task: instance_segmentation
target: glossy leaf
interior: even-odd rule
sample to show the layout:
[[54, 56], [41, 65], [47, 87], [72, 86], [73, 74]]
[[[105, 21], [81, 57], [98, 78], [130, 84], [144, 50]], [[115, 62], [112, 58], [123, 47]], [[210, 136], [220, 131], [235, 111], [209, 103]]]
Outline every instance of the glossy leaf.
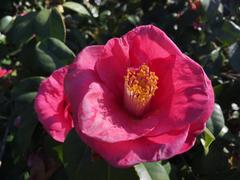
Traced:
[[35, 63], [36, 71], [46, 74], [50, 74], [51, 73], [56, 69], [68, 64], [73, 60], [75, 56], [74, 54], [64, 43], [57, 39], [53, 38], [50, 38], [38, 43], [35, 48], [36, 58]]
[[198, 173], [202, 176], [200, 177], [206, 177], [204, 178], [209, 179], [209, 177], [215, 177], [219, 175], [220, 174], [224, 174], [224, 172], [228, 171], [228, 166], [229, 166], [227, 162], [228, 161], [228, 157], [226, 153], [224, 151], [224, 147], [220, 140], [218, 139], [216, 139], [211, 145], [207, 154], [204, 153], [204, 151], [200, 151], [200, 149], [194, 149], [196, 150], [193, 155], [192, 153], [191, 163], [193, 171]]
[[218, 39], [224, 43], [224, 44], [229, 45], [233, 43], [238, 40], [240, 40], [240, 26], [236, 24], [232, 21], [228, 20], [223, 20], [223, 22], [219, 23], [220, 24], [214, 26], [214, 33], [217, 39]]
[[200, 0], [202, 8], [203, 8], [206, 14], [207, 20], [210, 24], [214, 23], [216, 20], [218, 15], [222, 13], [223, 13], [223, 6], [219, 0]]
[[217, 74], [220, 70], [223, 64], [223, 60], [224, 58], [222, 54], [222, 52], [220, 48], [216, 48], [218, 49], [213, 50], [210, 54], [203, 56], [199, 58], [202, 65], [207, 74]]
[[23, 153], [25, 153], [29, 147], [31, 143], [32, 137], [33, 134], [38, 123], [36, 116], [33, 109], [29, 108], [26, 108], [24, 112], [19, 116], [21, 119], [20, 123], [18, 129], [17, 127], [16, 141], [18, 145], [18, 150]]
[[19, 114], [25, 109], [27, 109], [25, 108], [33, 105], [33, 103], [34, 99], [37, 93], [38, 92], [30, 92], [22, 94], [15, 99], [15, 106], [16, 112], [20, 113]]
[[23, 43], [32, 37], [35, 31], [34, 30], [33, 25], [34, 19], [36, 15], [36, 13], [35, 12], [31, 12], [23, 16], [17, 16], [13, 24], [13, 25], [7, 34], [7, 40], [14, 44], [19, 44]]
[[14, 87], [11, 91], [11, 94], [13, 98], [17, 98], [16, 97], [27, 92], [31, 92], [38, 91], [38, 88], [41, 81], [45, 79], [46, 78], [42, 77], [38, 76], [40, 77], [30, 77], [22, 80], [15, 86]]
[[80, 175], [82, 173], [80, 169], [84, 167], [84, 161], [87, 161], [86, 156], [88, 152], [88, 150], [87, 146], [83, 143], [82, 142], [76, 132], [75, 129], [72, 129], [69, 133], [63, 145], [63, 155], [64, 165], [67, 171], [67, 173], [70, 179], [77, 179]]
[[5, 32], [3, 33], [7, 32], [11, 25], [13, 21], [13, 20], [12, 16], [4, 16], [4, 17], [0, 19], [0, 32]]
[[80, 15], [83, 16], [90, 16], [89, 12], [88, 11], [82, 4], [70, 1], [68, 1], [64, 3], [63, 6], [64, 7], [76, 12]]
[[228, 48], [229, 58], [230, 63], [232, 67], [235, 71], [240, 72], [240, 59], [239, 61], [240, 53], [240, 48], [239, 43], [235, 43], [233, 44]]
[[140, 179], [141, 180], [170, 180], [167, 172], [163, 166], [158, 162], [153, 162], [155, 163], [142, 163], [134, 166], [137, 173]]
[[216, 98], [217, 98], [223, 94], [225, 89], [230, 85], [228, 82], [223, 84], [219, 84], [215, 86], [214, 87], [214, 93]]
[[79, 137], [76, 133], [74, 129], [69, 133], [64, 143], [63, 147], [64, 157], [63, 155], [64, 162], [64, 166], [67, 172], [69, 179], [84, 179], [99, 180], [103, 180], [107, 179], [108, 166], [105, 162], [101, 160], [97, 160], [93, 161], [91, 158], [91, 153], [89, 148], [81, 141]]
[[47, 133], [45, 137], [44, 135], [44, 148], [51, 156], [60, 161], [63, 162], [63, 144], [59, 142], [58, 142], [53, 139], [52, 139]]
[[33, 102], [36, 95], [36, 92], [28, 92], [30, 93], [26, 93], [19, 96], [15, 99], [15, 114], [17, 115], [14, 123], [17, 128], [17, 132], [15, 141], [16, 141], [19, 151], [19, 153], [25, 153], [29, 147], [31, 143], [32, 136], [37, 125], [37, 118], [35, 112], [33, 108]]
[[203, 133], [202, 138], [200, 138], [200, 140], [204, 148], [205, 154], [208, 154], [209, 150], [209, 148], [212, 143], [215, 139], [215, 138], [214, 136], [208, 128], [205, 128], [204, 132]]
[[52, 37], [56, 38], [64, 42], [65, 40], [66, 32], [65, 25], [62, 18], [61, 14], [55, 9], [42, 9], [37, 15], [34, 23], [34, 27], [36, 32], [36, 34], [40, 39], [41, 40]]
[[207, 122], [207, 126], [210, 131], [211, 132], [212, 132], [215, 137], [219, 136], [223, 136], [228, 130], [229, 129], [225, 126], [225, 122], [221, 107], [220, 106], [219, 104], [215, 104], [214, 109], [214, 110], [211, 117], [210, 118]]

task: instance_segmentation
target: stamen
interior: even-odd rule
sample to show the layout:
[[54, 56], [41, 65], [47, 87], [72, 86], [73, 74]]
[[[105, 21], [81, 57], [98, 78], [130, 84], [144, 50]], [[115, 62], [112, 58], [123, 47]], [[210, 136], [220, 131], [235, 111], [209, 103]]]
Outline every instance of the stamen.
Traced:
[[156, 76], [154, 72], [150, 71], [149, 67], [145, 64], [144, 64], [137, 69], [130, 69], [130, 67], [127, 71], [127, 74], [128, 75], [124, 76], [125, 81], [124, 86], [124, 102], [126, 107], [129, 111], [131, 113], [137, 116], [141, 116], [144, 112], [147, 106], [148, 106], [158, 87], [157, 86], [158, 77]]

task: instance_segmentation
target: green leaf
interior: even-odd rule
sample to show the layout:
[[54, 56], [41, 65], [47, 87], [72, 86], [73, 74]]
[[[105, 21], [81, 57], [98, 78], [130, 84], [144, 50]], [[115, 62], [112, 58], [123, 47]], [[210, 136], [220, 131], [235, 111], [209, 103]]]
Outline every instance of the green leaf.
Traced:
[[173, 180], [177, 180], [178, 179], [177, 170], [177, 168], [173, 165], [175, 164], [172, 164], [168, 161], [161, 161], [162, 166], [164, 167], [166, 171], [169, 176], [170, 179]]
[[223, 94], [225, 89], [229, 87], [227, 86], [230, 86], [230, 83], [228, 82], [225, 83], [216, 85], [215, 87], [214, 85], [214, 94], [216, 98], [220, 97], [221, 95], [222, 94]]
[[40, 39], [41, 40], [52, 37], [56, 38], [64, 42], [65, 40], [66, 32], [65, 25], [63, 19], [61, 15], [56, 9], [52, 9], [48, 10], [49, 9], [42, 9], [37, 15], [35, 19], [34, 27], [36, 32], [36, 34]]
[[13, 18], [10, 16], [4, 16], [4, 17], [0, 19], [0, 32], [5, 32], [3, 33], [7, 32], [11, 25], [13, 21]]
[[54, 140], [52, 137], [47, 134], [48, 135], [44, 136], [44, 148], [51, 156], [60, 161], [63, 162], [63, 144]]
[[216, 24], [213, 28], [213, 31], [216, 37], [217, 38], [221, 41], [226, 45], [232, 44], [233, 43], [240, 39], [240, 26], [239, 26], [232, 21], [228, 20], [223, 20], [222, 22], [217, 25]]
[[32, 37], [34, 33], [33, 24], [34, 19], [36, 15], [36, 13], [34, 12], [30, 12], [24, 16], [20, 16], [16, 17], [16, 18], [11, 29], [8, 31], [7, 36], [7, 40], [14, 44], [18, 44], [16, 45], [23, 43]]
[[88, 150], [86, 145], [83, 143], [82, 142], [76, 132], [75, 129], [72, 129], [69, 133], [63, 145], [63, 155], [64, 165], [68, 175], [70, 179], [75, 179], [80, 176], [81, 172], [81, 168], [85, 167], [84, 166], [84, 161], [86, 161], [86, 155]]
[[225, 122], [221, 107], [220, 106], [219, 104], [215, 104], [213, 113], [212, 114], [210, 118], [207, 122], [207, 127], [210, 131], [215, 137], [222, 137], [227, 131], [228, 133], [228, 129], [225, 125]]
[[207, 16], [207, 21], [211, 24], [215, 22], [218, 14], [222, 14], [223, 12], [223, 5], [219, 2], [221, 1], [211, 0], [201, 0], [201, 5], [203, 9], [205, 12], [206, 18]]
[[36, 115], [33, 109], [34, 108], [25, 108], [23, 113], [21, 113], [20, 117], [21, 119], [19, 127], [17, 129], [17, 133], [15, 137], [17, 139], [15, 139], [17, 143], [18, 147], [18, 150], [23, 153], [26, 152], [29, 147], [31, 143], [32, 136], [38, 123]]
[[168, 180], [170, 179], [168, 175], [168, 174], [163, 166], [158, 162], [153, 162], [155, 163], [142, 163], [134, 166], [137, 173], [140, 179], [141, 180]]
[[17, 84], [15, 85], [11, 91], [11, 94], [13, 98], [15, 98], [20, 95], [25, 93], [28, 92], [38, 91], [39, 85], [41, 81], [45, 79], [44, 77], [39, 76], [37, 77], [32, 77], [26, 78], [22, 80]]
[[6, 36], [2, 34], [0, 34], [0, 46], [2, 44], [6, 44]]
[[204, 132], [203, 133], [202, 138], [200, 138], [200, 140], [204, 148], [205, 154], [208, 154], [209, 150], [209, 148], [211, 144], [215, 139], [215, 138], [214, 136], [208, 128], [205, 128]]
[[132, 23], [132, 24], [136, 26], [136, 25], [140, 23], [140, 20], [138, 16], [134, 15], [128, 15], [127, 17], [128, 21]]
[[36, 71], [40, 74], [46, 74], [48, 75], [52, 73], [56, 69], [66, 65], [67, 64], [71, 63], [75, 56], [74, 54], [64, 43], [57, 39], [53, 38], [50, 38], [38, 43], [35, 48], [36, 59], [35, 60], [35, 65]]
[[210, 5], [211, 0], [201, 0], [201, 4], [204, 10], [207, 11]]
[[171, 166], [170, 162], [165, 162], [163, 163], [164, 162], [161, 163], [162, 165], [165, 169], [168, 174], [170, 174], [171, 170]]
[[206, 12], [207, 10], [207, 13], [210, 13], [212, 11], [217, 11], [221, 13], [222, 13], [222, 7], [218, 7], [223, 5], [218, 1], [214, 0], [199, 0], [201, 1], [201, 5]]
[[232, 67], [236, 72], [240, 72], [240, 59], [239, 61], [240, 53], [240, 48], [239, 43], [235, 43], [231, 45], [228, 49], [229, 57], [229, 61]]
[[19, 96], [15, 99], [15, 112], [16, 114], [20, 114], [24, 111], [25, 111], [26, 108], [33, 106], [34, 99], [37, 93], [38, 92], [27, 92], [29, 93], [25, 93]]
[[90, 14], [86, 8], [82, 5], [79, 3], [69, 1], [65, 3], [64, 2], [63, 7], [64, 7], [74, 11], [78, 13], [79, 15], [84, 16], [90, 16]]
[[212, 50], [210, 54], [203, 56], [200, 57], [200, 61], [202, 66], [203, 66], [205, 71], [206, 71], [207, 74], [215, 74], [219, 72], [222, 66], [223, 62], [223, 57], [222, 53], [221, 48], [217, 48], [217, 49]]
[[15, 99], [15, 109], [14, 113], [20, 118], [20, 123], [18, 128], [17, 126], [17, 131], [16, 138], [15, 140], [18, 147], [18, 153], [25, 153], [29, 147], [31, 143], [31, 139], [34, 131], [36, 127], [38, 122], [37, 119], [35, 112], [33, 108], [33, 104], [35, 96], [36, 96], [36, 92], [28, 92], [30, 93], [26, 93], [19, 96]]
[[[230, 168], [229, 167], [228, 161], [229, 155], [228, 155], [224, 152], [224, 148], [223, 143], [220, 139], [216, 139], [210, 146], [208, 154], [205, 154], [202, 150], [202, 148], [194, 148], [196, 149], [191, 152], [194, 153], [190, 155], [191, 157], [191, 166], [190, 169], [191, 167], [195, 173], [201, 174], [205, 177], [209, 175], [215, 175], [215, 176], [222, 172], [223, 172]], [[209, 178], [205, 178], [203, 179], [207, 179]]]

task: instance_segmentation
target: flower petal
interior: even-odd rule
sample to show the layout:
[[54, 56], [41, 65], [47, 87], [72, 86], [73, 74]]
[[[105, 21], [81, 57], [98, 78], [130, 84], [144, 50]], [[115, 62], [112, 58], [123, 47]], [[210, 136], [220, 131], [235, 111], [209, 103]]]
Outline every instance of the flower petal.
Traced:
[[206, 126], [206, 123], [202, 122], [194, 121], [196, 122], [194, 122], [190, 125], [189, 132], [188, 136], [182, 147], [179, 151], [179, 154], [183, 153], [187, 151], [193, 147], [195, 143], [196, 139], [196, 138], [199, 134], [203, 132]]
[[96, 63], [101, 57], [104, 50], [104, 46], [100, 45], [92, 45], [94, 46], [89, 46], [85, 48], [79, 53], [75, 59], [73, 65], [77, 66], [78, 70], [94, 70], [95, 68]]
[[121, 38], [114, 38], [110, 40], [109, 40], [105, 46], [104, 45], [104, 50], [102, 54], [101, 58], [96, 64], [96, 70], [100, 78], [109, 89], [117, 95], [115, 96], [122, 96], [123, 94], [123, 87], [124, 75], [126, 74], [129, 60], [128, 53], [128, 46], [125, 41]]
[[186, 140], [182, 146], [180, 150], [178, 150], [178, 154], [181, 154], [188, 151], [189, 150], [193, 147], [196, 141], [196, 136], [191, 134], [186, 138]]
[[203, 116], [198, 120], [191, 123], [188, 136], [184, 144], [181, 149], [180, 151], [179, 149], [179, 154], [180, 154], [187, 151], [194, 145], [197, 135], [198, 135], [203, 132], [206, 126], [206, 122], [208, 119], [213, 110], [214, 106], [214, 93], [211, 85], [211, 81], [207, 79], [208, 89], [209, 94], [211, 98], [209, 103], [212, 104], [212, 108], [209, 104], [209, 108], [207, 108], [205, 113], [201, 115]]
[[111, 143], [102, 142], [85, 135], [81, 133], [81, 130], [77, 129], [77, 133], [78, 132], [82, 140], [88, 144], [91, 148], [102, 156], [106, 160], [112, 165], [116, 167], [129, 167], [141, 162], [146, 162], [157, 161], [167, 159], [172, 157], [178, 154], [186, 139], [188, 134], [189, 126], [185, 127], [180, 129], [176, 129], [175, 131], [163, 134], [155, 137], [147, 138], [141, 138], [131, 141], [125, 141], [121, 142]]
[[64, 67], [59, 69], [54, 72], [53, 73], [50, 77], [42, 82], [35, 100], [35, 109], [37, 113], [39, 121], [41, 122], [44, 127], [53, 138], [58, 141], [63, 142], [66, 136], [73, 126], [72, 119], [70, 114], [69, 105], [66, 101], [64, 94], [64, 90], [63, 86], [64, 78], [67, 73], [67, 66]]
[[147, 25], [145, 26], [140, 26], [127, 33], [127, 34], [123, 36], [123, 39], [128, 43], [129, 49], [130, 66], [137, 66], [137, 67], [144, 63], [147, 63], [152, 60], [158, 58], [163, 59], [171, 55], [180, 55], [182, 54], [180, 50], [163, 31], [156, 27], [152, 25]]
[[[86, 135], [108, 142], [113, 142], [132, 139], [135, 139], [145, 134], [151, 130], [157, 125], [158, 119], [151, 120], [153, 115], [151, 114], [138, 121], [133, 117], [129, 115], [122, 104], [121, 96], [116, 96], [108, 87], [103, 89], [102, 88], [105, 84], [103, 86], [94, 69], [94, 64], [97, 61], [102, 61], [102, 54], [103, 50], [102, 46], [91, 46], [82, 51], [77, 57], [74, 63], [70, 66], [65, 79], [65, 94], [72, 107], [75, 126], [79, 126]], [[81, 61], [91, 62], [90, 66]], [[108, 70], [108, 67], [103, 66], [103, 69]]]
[[84, 95], [88, 90], [88, 88], [89, 84], [96, 81], [96, 82], [100, 81], [95, 71], [95, 67], [96, 63], [101, 57], [103, 49], [103, 46], [98, 45], [100, 46], [89, 46], [83, 49], [77, 56], [73, 64], [69, 65], [68, 72], [65, 78], [64, 87], [65, 94], [69, 102], [71, 103], [73, 112], [77, 112], [79, 104], [81, 101]]
[[[160, 83], [158, 91], [156, 95], [153, 99], [152, 106], [156, 106], [155, 107], [159, 113], [157, 115], [159, 119], [159, 123], [153, 131], [147, 135], [154, 136], [169, 131], [174, 128], [183, 126], [187, 124], [190, 124], [196, 121], [201, 124], [204, 124], [213, 111], [214, 99], [213, 89], [212, 88], [211, 83], [204, 72], [200, 66], [192, 60], [186, 56], [178, 56], [170, 61], [174, 61], [172, 68], [167, 70], [169, 71], [165, 76], [170, 76], [169, 78], [165, 77], [163, 78], [170, 80], [167, 83], [173, 84], [169, 88], [165, 89], [164, 84]], [[152, 61], [153, 67], [155, 72], [160, 72], [163, 61], [161, 60]], [[161, 93], [161, 87], [163, 87], [163, 91]], [[159, 78], [161, 80], [161, 74]]]
[[108, 41], [106, 45], [104, 46], [104, 50], [100, 59], [96, 64], [96, 69], [98, 74], [100, 78], [108, 88], [114, 92], [118, 96], [122, 96], [123, 87], [124, 81], [124, 76], [126, 73], [128, 67], [138, 67], [144, 63], [148, 64], [153, 59], [160, 58], [164, 59], [172, 55], [178, 55], [182, 54], [175, 44], [169, 39], [165, 33], [156, 27], [152, 25], [145, 26], [140, 26], [127, 33], [123, 37], [119, 38], [114, 38]]
[[88, 90], [82, 99], [82, 101], [79, 106], [77, 120], [73, 120], [76, 122], [75, 126], [78, 126], [82, 133], [90, 137], [95, 138], [102, 141], [109, 142], [117, 142], [121, 141], [132, 140], [140, 137], [152, 130], [158, 123], [158, 119], [153, 119], [151, 114], [141, 119], [130, 116], [125, 109], [118, 100], [113, 93], [107, 89], [104, 85], [98, 82], [93, 82], [88, 86]]

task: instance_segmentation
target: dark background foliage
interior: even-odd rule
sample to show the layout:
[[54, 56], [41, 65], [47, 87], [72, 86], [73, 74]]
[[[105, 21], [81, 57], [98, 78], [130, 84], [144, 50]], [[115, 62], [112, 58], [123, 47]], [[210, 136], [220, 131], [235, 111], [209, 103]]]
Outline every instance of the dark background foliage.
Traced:
[[[93, 180], [130, 180], [139, 179], [138, 175], [145, 180], [165, 180], [169, 179], [173, 180], [184, 179], [203, 180], [214, 179], [235, 180], [240, 178], [240, 120], [239, 115], [240, 93], [240, 0], [141, 0], [78, 0], [74, 1], [56, 0], [1, 0], [0, 7], [0, 67], [14, 70], [12, 74], [0, 79], [0, 178], [5, 180], [32, 179], [42, 180], [46, 179]], [[198, 138], [194, 147], [188, 152], [165, 161], [141, 164], [129, 169], [117, 169], [109, 166], [80, 141], [73, 129], [63, 144], [57, 143], [48, 136], [39, 123], [33, 108], [33, 102], [40, 82], [47, 77], [56, 69], [70, 63], [78, 52], [87, 45], [96, 44], [104, 44], [109, 38], [122, 35], [134, 27], [143, 24], [153, 24], [163, 29], [180, 48], [184, 52], [201, 64], [211, 80], [214, 87], [216, 103], [214, 111], [207, 125], [208, 129]]]

